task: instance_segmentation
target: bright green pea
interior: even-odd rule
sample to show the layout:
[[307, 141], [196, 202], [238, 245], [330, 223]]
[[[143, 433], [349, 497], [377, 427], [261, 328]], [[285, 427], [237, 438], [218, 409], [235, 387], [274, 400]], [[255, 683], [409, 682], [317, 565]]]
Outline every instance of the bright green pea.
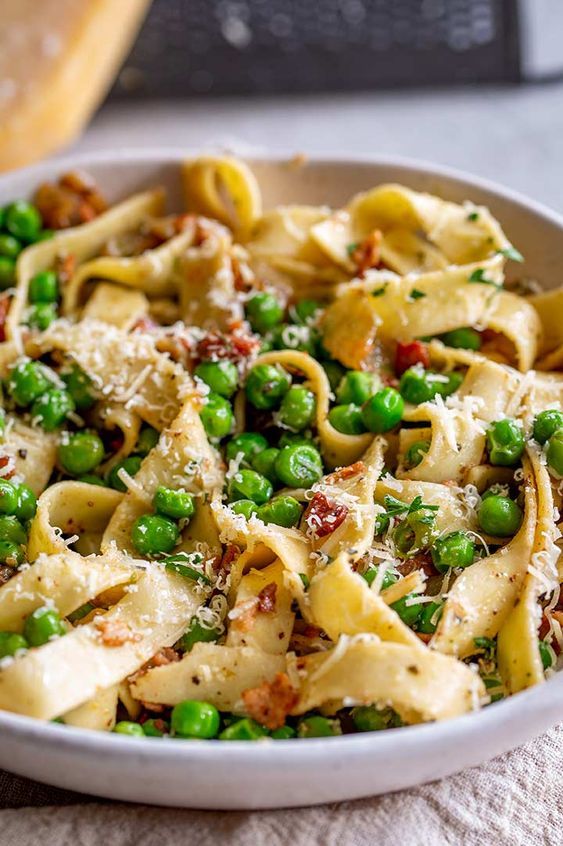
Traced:
[[522, 512], [518, 504], [508, 497], [493, 494], [483, 499], [478, 514], [478, 519], [481, 530], [490, 535], [501, 537], [513, 536], [519, 530], [523, 517]]
[[17, 486], [17, 506], [15, 511], [15, 515], [19, 520], [26, 521], [32, 519], [36, 513], [37, 505], [37, 497], [31, 488], [25, 484], [22, 483]]
[[534, 420], [533, 433], [533, 437], [542, 445], [559, 429], [563, 428], [563, 412], [553, 409], [549, 409], [539, 413]]
[[551, 646], [544, 640], [540, 640], [538, 646], [543, 668], [545, 670], [551, 668], [555, 662], [556, 658], [555, 654]]
[[173, 735], [188, 738], [210, 739], [216, 736], [219, 730], [220, 722], [220, 717], [216, 707], [207, 702], [195, 700], [186, 700], [174, 706], [171, 713], [171, 730]]
[[29, 284], [29, 292], [28, 296], [31, 303], [55, 303], [58, 299], [59, 295], [57, 274], [51, 270], [45, 270], [39, 272], [32, 277]]
[[268, 735], [267, 730], [253, 720], [248, 718], [243, 718], [234, 722], [225, 728], [219, 736], [219, 740], [235, 741], [238, 740], [257, 740]]
[[44, 393], [35, 400], [32, 406], [31, 413], [33, 418], [37, 420], [45, 431], [51, 432], [64, 423], [68, 415], [75, 410], [75, 406], [71, 396], [66, 390], [51, 388]]
[[231, 503], [229, 507], [235, 514], [244, 516], [248, 520], [255, 514], [258, 512], [258, 507], [252, 500], [246, 499], [242, 499]]
[[375, 374], [362, 371], [351, 370], [344, 375], [336, 393], [337, 404], [350, 404], [361, 405], [377, 392], [381, 387], [381, 379]]
[[266, 523], [270, 523], [286, 527], [295, 527], [299, 522], [303, 509], [300, 503], [293, 497], [286, 495], [282, 495], [273, 498], [268, 502], [258, 508], [257, 517]]
[[351, 716], [357, 731], [364, 732], [378, 731], [388, 728], [390, 718], [389, 709], [379, 709], [375, 706], [357, 706], [352, 709]]
[[200, 417], [207, 435], [212, 438], [220, 439], [226, 436], [231, 432], [234, 425], [234, 415], [231, 405], [228, 400], [217, 394], [211, 393], [206, 397], [207, 401], [200, 412]]
[[9, 540], [0, 540], [0, 563], [13, 567], [18, 566], [24, 562], [25, 555], [23, 547]]
[[563, 477], [563, 429], [558, 429], [549, 439], [547, 443], [546, 458], [549, 469], [558, 477]]
[[94, 474], [85, 474], [78, 477], [77, 481], [84, 483], [93, 485], [106, 487], [107, 485], [105, 481], [101, 477]]
[[23, 635], [31, 646], [36, 647], [40, 646], [55, 638], [65, 635], [67, 630], [60, 616], [56, 610], [46, 607], [39, 607], [28, 616], [24, 625]]
[[447, 374], [439, 374], [423, 370], [419, 367], [411, 367], [401, 375], [399, 387], [401, 395], [405, 401], [415, 404], [419, 404], [431, 401], [437, 394], [443, 397], [447, 397], [458, 389], [463, 379], [462, 375], [455, 372], [451, 372]]
[[312, 356], [316, 356], [318, 345], [318, 331], [311, 327], [306, 325], [301, 325], [281, 324], [272, 331], [272, 341], [274, 348], [279, 350], [286, 349], [301, 351], [307, 353]]
[[296, 323], [309, 324], [314, 323], [323, 307], [316, 300], [304, 299], [296, 303], [290, 310], [292, 320]]
[[350, 403], [345, 405], [337, 405], [332, 408], [328, 415], [328, 422], [339, 432], [348, 435], [356, 435], [365, 433], [366, 431], [362, 415], [362, 409], [358, 406]]
[[481, 347], [481, 337], [479, 333], [471, 328], [461, 328], [447, 332], [439, 336], [440, 340], [446, 345], [450, 347], [478, 351]]
[[0, 256], [0, 290], [5, 290], [11, 287], [15, 284], [15, 273], [16, 263], [14, 259], [7, 256]]
[[17, 490], [16, 486], [8, 480], [0, 478], [0, 513], [13, 515], [16, 512], [18, 503]]
[[345, 368], [337, 361], [330, 360], [326, 361], [320, 362], [327, 376], [332, 391], [336, 391], [340, 383], [346, 372]]
[[28, 406], [48, 389], [52, 384], [48, 377], [48, 372], [46, 368], [38, 362], [32, 361], [24, 361], [15, 365], [11, 370], [8, 378], [7, 389], [17, 405], [22, 406]]
[[521, 458], [525, 445], [525, 441], [522, 429], [514, 419], [506, 418], [491, 423], [487, 431], [487, 445], [491, 463], [496, 466], [514, 466]]
[[411, 605], [407, 604], [408, 600], [415, 598], [417, 594], [412, 593], [404, 596], [390, 605], [397, 613], [404, 624], [410, 627], [414, 627], [421, 616], [423, 608], [421, 603], [416, 603]]
[[0, 233], [0, 255], [12, 259], [16, 259], [19, 254], [22, 250], [23, 246], [20, 241], [9, 234], [5, 233]]
[[143, 734], [147, 737], [162, 737], [170, 733], [170, 727], [167, 721], [157, 718], [152, 718], [145, 721], [142, 725]]
[[30, 203], [22, 200], [18, 200], [8, 205], [5, 210], [5, 220], [4, 225], [8, 232], [15, 237], [24, 241], [33, 241], [41, 229], [42, 225], [42, 221], [41, 216], [36, 208]]
[[287, 392], [282, 400], [278, 414], [278, 420], [280, 425], [286, 426], [294, 431], [300, 431], [311, 425], [315, 417], [316, 405], [316, 397], [314, 393], [308, 389], [300, 385], [293, 385]]
[[119, 734], [134, 737], [145, 737], [145, 733], [142, 726], [138, 723], [130, 721], [118, 721], [114, 727], [113, 732]]
[[141, 430], [136, 444], [134, 452], [139, 455], [144, 456], [148, 455], [156, 446], [159, 440], [159, 432], [155, 429], [149, 426], [144, 426]]
[[211, 391], [227, 399], [231, 397], [236, 390], [238, 385], [239, 376], [237, 368], [232, 362], [224, 360], [222, 361], [205, 361], [200, 363], [195, 369], [194, 374], [208, 385]]
[[60, 464], [69, 475], [78, 476], [92, 471], [100, 464], [103, 459], [105, 451], [104, 445], [100, 437], [95, 432], [81, 431], [64, 437], [58, 448], [58, 456]]
[[133, 524], [131, 531], [131, 541], [141, 555], [155, 555], [161, 553], [168, 553], [172, 551], [179, 539], [179, 531], [177, 525], [169, 518], [158, 515], [141, 515]]
[[74, 402], [78, 410], [86, 410], [92, 407], [96, 401], [93, 391], [93, 385], [92, 381], [83, 370], [76, 365], [73, 365], [70, 371], [61, 374], [61, 377], [65, 383], [68, 391]]
[[114, 465], [109, 473], [107, 481], [108, 481], [109, 486], [121, 492], [127, 492], [127, 487], [118, 475], [120, 470], [123, 469], [129, 476], [134, 477], [139, 470], [142, 462], [142, 457], [134, 455], [126, 458]]
[[275, 470], [275, 464], [280, 452], [277, 448], [271, 447], [260, 452], [253, 457], [252, 462], [252, 469], [264, 476], [274, 485], [278, 484], [278, 479]]
[[218, 640], [221, 634], [219, 630], [214, 628], [207, 628], [202, 626], [197, 617], [193, 616], [189, 627], [180, 640], [180, 648], [185, 652], [190, 651], [195, 643], [200, 642], [214, 642]]
[[426, 440], [420, 440], [412, 443], [406, 452], [404, 460], [407, 468], [413, 468], [419, 465], [429, 450], [430, 446], [430, 441]]
[[27, 534], [24, 528], [18, 519], [14, 515], [0, 514], [0, 539], [4, 541], [9, 541], [18, 545], [25, 545], [27, 542]]
[[291, 384], [291, 377], [283, 368], [278, 365], [259, 364], [252, 368], [248, 376], [246, 384], [246, 394], [250, 403], [259, 410], [271, 410], [278, 406], [282, 399], [289, 389]]
[[369, 431], [379, 434], [388, 431], [396, 426], [400, 421], [402, 417], [404, 409], [404, 402], [402, 396], [393, 387], [386, 387], [372, 396], [362, 407], [362, 417], [364, 424]]
[[153, 498], [153, 506], [156, 512], [170, 518], [177, 520], [191, 518], [195, 512], [194, 498], [190, 493], [180, 490], [174, 490], [163, 486], [159, 486], [156, 491]]
[[450, 568], [464, 568], [469, 566], [473, 563], [475, 556], [475, 545], [468, 534], [462, 531], [455, 531], [441, 537], [437, 538], [432, 547], [431, 552], [434, 565], [439, 573], [444, 573]]
[[300, 445], [284, 447], [277, 458], [275, 464], [275, 472], [282, 483], [289, 487], [310, 487], [323, 476], [323, 466], [321, 456], [314, 446]]
[[284, 309], [273, 294], [265, 292], [259, 292], [250, 297], [246, 304], [246, 315], [253, 329], [261, 334], [264, 334], [275, 327], [282, 321], [284, 313]]
[[[386, 589], [398, 581], [398, 576], [389, 570], [386, 570], [383, 577], [380, 589], [382, 591]], [[370, 587], [372, 585], [379, 571], [379, 566], [370, 565], [362, 575], [362, 576]]]
[[429, 547], [436, 538], [438, 533], [435, 523], [435, 514], [425, 511], [416, 511], [407, 515], [393, 530], [393, 539], [397, 553], [407, 557], [422, 549]]
[[18, 652], [23, 651], [28, 649], [28, 644], [26, 640], [22, 635], [15, 633], [2, 631], [4, 632], [0, 632], [0, 660], [9, 656], [12, 657]]
[[288, 725], [284, 725], [279, 728], [274, 730], [270, 732], [270, 736], [272, 739], [279, 740], [291, 739], [296, 737], [296, 730]]
[[427, 634], [432, 634], [436, 631], [437, 625], [442, 615], [444, 607], [444, 602], [432, 602], [424, 604], [423, 609], [418, 621], [417, 630], [422, 633]]
[[268, 443], [265, 437], [257, 433], [251, 432], [243, 432], [233, 437], [227, 444], [225, 454], [228, 461], [236, 459], [238, 455], [242, 453], [244, 461], [251, 463], [258, 454], [267, 449]]
[[272, 484], [265, 477], [253, 470], [241, 469], [231, 477], [228, 486], [228, 495], [231, 502], [242, 499], [253, 501], [257, 505], [261, 505], [268, 501], [272, 495], [273, 491]]
[[40, 330], [41, 331], [45, 331], [58, 316], [56, 303], [38, 303], [30, 309], [27, 319], [27, 324]]
[[329, 719], [319, 715], [312, 715], [299, 721], [297, 732], [299, 738], [304, 738], [325, 737], [341, 735], [342, 733], [339, 721]]

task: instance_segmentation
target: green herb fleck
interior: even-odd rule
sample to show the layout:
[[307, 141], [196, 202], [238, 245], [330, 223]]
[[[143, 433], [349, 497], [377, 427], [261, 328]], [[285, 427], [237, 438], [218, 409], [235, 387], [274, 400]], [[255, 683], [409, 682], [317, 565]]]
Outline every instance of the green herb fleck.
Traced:
[[298, 575], [302, 582], [304, 589], [307, 590], [310, 584], [310, 581], [307, 575], [303, 573], [299, 573]]
[[353, 243], [349, 243], [346, 247], [346, 250], [349, 256], [350, 256], [357, 250], [359, 246], [359, 242], [351, 242]]
[[508, 259], [516, 262], [520, 263], [524, 262], [524, 256], [512, 245], [504, 249], [498, 250], [498, 254], [502, 255]]
[[388, 283], [385, 283], [383, 286], [371, 292], [371, 296], [373, 297], [377, 297], [382, 296], [385, 292], [388, 286]]
[[203, 560], [203, 556], [197, 552], [190, 555], [179, 553], [179, 554], [167, 557], [165, 561], [165, 566], [168, 571], [173, 572], [195, 581], [200, 581], [211, 586], [211, 581], [206, 575], [195, 567], [202, 564]]
[[477, 268], [469, 275], [469, 283], [477, 283], [488, 284], [495, 287], [500, 288], [501, 286], [493, 280], [486, 276], [486, 270], [483, 268]]
[[415, 301], [419, 299], [427, 297], [426, 293], [415, 288], [413, 289], [412, 289], [408, 297], [409, 301]]
[[479, 213], [476, 211], [472, 211], [474, 212], [470, 212], [467, 216], [467, 220], [471, 222], [476, 222], [479, 218]]

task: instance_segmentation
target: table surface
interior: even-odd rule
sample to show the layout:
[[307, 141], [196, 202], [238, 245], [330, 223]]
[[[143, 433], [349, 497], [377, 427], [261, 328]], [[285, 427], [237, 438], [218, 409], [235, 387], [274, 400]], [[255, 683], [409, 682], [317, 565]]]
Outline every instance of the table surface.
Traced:
[[224, 145], [243, 154], [264, 151], [336, 155], [363, 154], [408, 156], [457, 167], [502, 183], [563, 211], [563, 171], [560, 152], [563, 135], [563, 82], [522, 87], [479, 87], [433, 91], [237, 99], [214, 99], [105, 105], [73, 150], [82, 151], [164, 145], [193, 147]]

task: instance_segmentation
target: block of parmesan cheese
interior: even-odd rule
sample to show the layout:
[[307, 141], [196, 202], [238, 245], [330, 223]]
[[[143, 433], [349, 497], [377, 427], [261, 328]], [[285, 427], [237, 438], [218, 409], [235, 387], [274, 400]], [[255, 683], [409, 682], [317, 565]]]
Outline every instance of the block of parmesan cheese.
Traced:
[[25, 0], [0, 0], [0, 171], [27, 164], [48, 155], [71, 141], [80, 131], [109, 88], [141, 23], [150, 0]]

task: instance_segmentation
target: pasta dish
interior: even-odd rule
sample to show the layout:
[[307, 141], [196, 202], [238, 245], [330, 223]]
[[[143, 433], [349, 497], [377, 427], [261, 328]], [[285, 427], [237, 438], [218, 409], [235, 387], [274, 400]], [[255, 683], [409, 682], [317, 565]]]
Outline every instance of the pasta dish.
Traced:
[[441, 720], [474, 711], [538, 683], [554, 672], [563, 643], [559, 522], [563, 491], [563, 288], [543, 292], [525, 274], [523, 259], [486, 207], [454, 203], [395, 184], [383, 184], [351, 197], [343, 208], [291, 205], [264, 208], [259, 183], [247, 165], [235, 158], [207, 156], [185, 161], [180, 172], [186, 205], [182, 211], [166, 212], [164, 190], [154, 187], [110, 205], [88, 174], [73, 172], [38, 186], [32, 200], [15, 198], [0, 211], [0, 709], [40, 719], [136, 737], [247, 740], [325, 737]]

